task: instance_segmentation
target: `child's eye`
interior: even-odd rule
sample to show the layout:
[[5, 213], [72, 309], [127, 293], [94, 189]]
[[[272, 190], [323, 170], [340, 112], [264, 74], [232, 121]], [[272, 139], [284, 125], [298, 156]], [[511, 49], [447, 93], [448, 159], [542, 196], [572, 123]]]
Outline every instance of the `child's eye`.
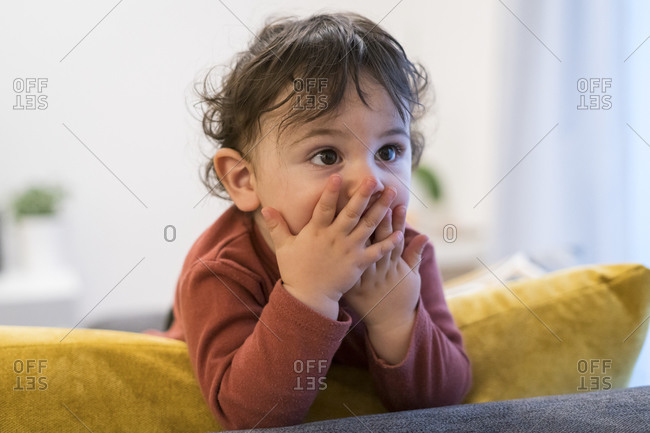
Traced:
[[384, 146], [376, 152], [376, 156], [381, 160], [387, 162], [393, 161], [401, 152], [401, 148], [397, 145], [392, 144]]
[[336, 152], [332, 149], [326, 149], [321, 151], [314, 155], [311, 159], [314, 164], [319, 165], [331, 165], [335, 164], [338, 160], [338, 156]]

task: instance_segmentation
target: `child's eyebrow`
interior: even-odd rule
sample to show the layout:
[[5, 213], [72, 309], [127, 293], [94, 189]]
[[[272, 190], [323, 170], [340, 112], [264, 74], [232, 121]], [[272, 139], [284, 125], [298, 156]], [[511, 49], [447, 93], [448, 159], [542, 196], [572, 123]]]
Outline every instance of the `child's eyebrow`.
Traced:
[[343, 130], [331, 128], [316, 128], [311, 130], [306, 134], [292, 143], [295, 144], [302, 142], [307, 139], [312, 137], [325, 135], [332, 136], [337, 136], [341, 137], [347, 134]]
[[400, 127], [396, 127], [388, 130], [381, 134], [380, 137], [381, 138], [388, 136], [395, 135], [403, 135], [408, 138], [409, 137], [411, 137], [409, 135], [404, 128]]
[[[311, 130], [305, 135], [298, 139], [293, 144], [299, 143], [307, 139], [312, 137], [325, 135], [330, 136], [335, 136], [342, 137], [350, 134], [350, 131], [345, 131], [340, 129], [330, 128], [316, 128]], [[396, 127], [385, 131], [378, 137], [381, 138], [393, 135], [402, 135], [408, 138], [409, 135], [404, 128], [400, 127]]]

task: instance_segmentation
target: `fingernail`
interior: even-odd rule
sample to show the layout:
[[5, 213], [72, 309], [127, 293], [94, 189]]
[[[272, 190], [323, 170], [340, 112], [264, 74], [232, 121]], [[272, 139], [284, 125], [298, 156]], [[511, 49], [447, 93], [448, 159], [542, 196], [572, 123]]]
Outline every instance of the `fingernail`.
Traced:
[[338, 186], [341, 182], [342, 180], [340, 176], [336, 175], [332, 175], [331, 180], [331, 181], [334, 186]]

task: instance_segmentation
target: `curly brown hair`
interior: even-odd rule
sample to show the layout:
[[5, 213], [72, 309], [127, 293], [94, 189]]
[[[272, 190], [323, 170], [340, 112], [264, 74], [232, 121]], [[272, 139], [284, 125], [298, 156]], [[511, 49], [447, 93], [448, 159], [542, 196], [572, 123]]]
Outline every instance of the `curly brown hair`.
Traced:
[[[279, 108], [291, 100], [300, 101], [283, 118], [279, 125], [279, 132], [297, 122], [309, 122], [334, 111], [344, 98], [347, 87], [353, 83], [361, 101], [368, 107], [360, 82], [363, 74], [367, 74], [385, 88], [404, 122], [409, 115], [411, 132], [412, 168], [417, 167], [424, 147], [424, 136], [413, 127], [425, 112], [422, 99], [428, 85], [427, 74], [423, 66], [408, 59], [402, 46], [389, 34], [371, 20], [355, 13], [316, 14], [305, 19], [283, 18], [268, 22], [251, 43], [248, 49], [235, 56], [230, 72], [221, 77], [220, 85], [212, 85], [213, 67], [202, 81], [202, 87], [199, 91], [203, 131], [215, 145], [215, 149], [224, 148], [236, 149], [248, 162], [253, 162], [255, 140], [261, 136], [261, 116]], [[212, 157], [202, 167], [201, 180], [213, 195], [230, 200], [223, 185], [217, 177]], [[288, 95], [278, 100], [288, 88]]]

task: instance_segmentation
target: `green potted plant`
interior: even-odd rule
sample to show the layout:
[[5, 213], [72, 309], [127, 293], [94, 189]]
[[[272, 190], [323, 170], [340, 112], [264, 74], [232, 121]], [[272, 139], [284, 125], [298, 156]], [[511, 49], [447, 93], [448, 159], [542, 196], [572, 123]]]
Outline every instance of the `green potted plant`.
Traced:
[[442, 200], [443, 197], [441, 185], [438, 177], [433, 169], [426, 165], [422, 164], [415, 169], [413, 173], [414, 180], [422, 187], [427, 194], [429, 199], [434, 202], [438, 202]]
[[14, 196], [12, 203], [13, 214], [17, 224], [16, 228], [17, 233], [19, 265], [22, 269], [35, 270], [59, 266], [62, 246], [61, 231], [62, 231], [61, 222], [57, 216], [60, 204], [65, 196], [63, 189], [58, 186], [31, 186]]
[[18, 222], [25, 217], [44, 216], [55, 216], [59, 204], [65, 195], [63, 191], [60, 187], [48, 187], [32, 186], [16, 196], [13, 203], [14, 216]]
[[449, 208], [444, 191], [444, 186], [440, 179], [437, 170], [429, 164], [421, 163], [412, 173], [411, 189], [413, 197], [410, 202], [409, 209], [407, 215], [407, 222], [417, 229], [431, 236], [438, 235], [440, 226], [443, 222], [448, 219]]

